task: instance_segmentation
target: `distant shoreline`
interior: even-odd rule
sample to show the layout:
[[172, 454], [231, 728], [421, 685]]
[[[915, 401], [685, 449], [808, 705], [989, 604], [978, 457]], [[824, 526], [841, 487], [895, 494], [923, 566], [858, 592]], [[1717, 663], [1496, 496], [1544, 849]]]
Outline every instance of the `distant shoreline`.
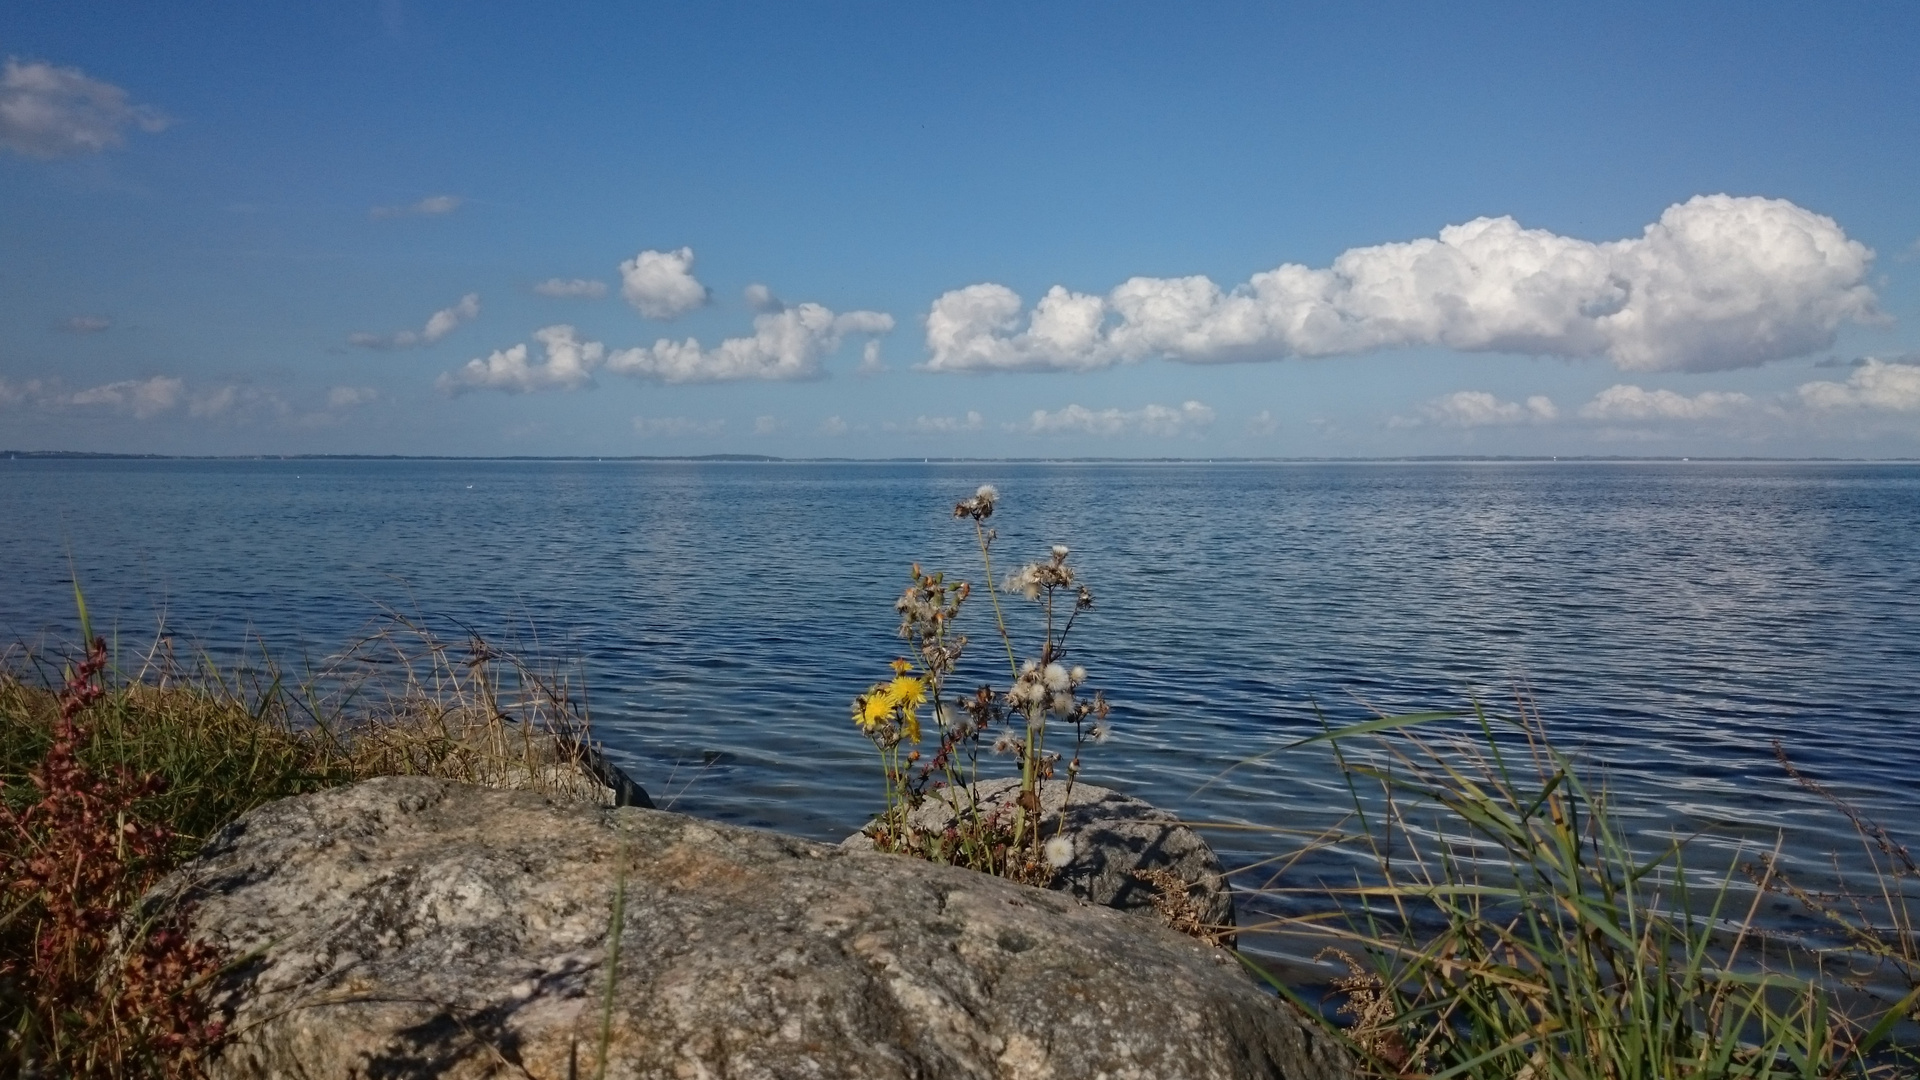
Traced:
[[1184, 457], [1118, 457], [1112, 456], [1012, 457], [897, 456], [880, 458], [826, 457], [783, 457], [753, 454], [658, 455], [476, 455], [272, 454], [188, 455], [62, 451], [0, 450], [0, 460], [229, 461], [434, 461], [465, 462], [616, 462], [796, 464], [1203, 464], [1484, 463], [1768, 463], [1920, 464], [1920, 457], [1871, 458], [1735, 456], [1528, 455], [1424, 455], [1324, 457], [1261, 457], [1239, 456]]

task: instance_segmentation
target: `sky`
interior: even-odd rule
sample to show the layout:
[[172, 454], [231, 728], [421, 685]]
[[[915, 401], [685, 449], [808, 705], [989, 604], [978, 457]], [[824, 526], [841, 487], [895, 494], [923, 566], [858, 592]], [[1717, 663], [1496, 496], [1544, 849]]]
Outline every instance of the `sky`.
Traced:
[[1322, 4], [545, 4], [386, 2], [148, 4], [10, 0], [0, 23], [0, 449], [218, 454], [1334, 457], [1428, 454], [1920, 457], [1920, 4]]

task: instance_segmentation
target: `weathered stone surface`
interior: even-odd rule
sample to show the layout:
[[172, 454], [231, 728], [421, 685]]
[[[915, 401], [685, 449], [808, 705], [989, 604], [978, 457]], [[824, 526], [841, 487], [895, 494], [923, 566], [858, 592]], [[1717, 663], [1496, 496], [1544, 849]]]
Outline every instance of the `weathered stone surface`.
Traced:
[[[1051, 887], [1101, 905], [1154, 915], [1155, 886], [1135, 876], [1135, 871], [1167, 871], [1189, 886], [1187, 898], [1200, 922], [1223, 933], [1236, 925], [1231, 890], [1216, 854], [1201, 836], [1171, 813], [1137, 798], [1099, 786], [1076, 782], [1069, 797], [1065, 781], [1055, 780], [1041, 785], [1041, 817], [1045, 836], [1053, 837], [1065, 810], [1064, 833], [1073, 843], [1073, 859], [1060, 870]], [[913, 828], [940, 835], [955, 822], [954, 805], [967, 806], [947, 791], [935, 791], [908, 816]], [[1011, 819], [1020, 790], [1017, 777], [982, 781], [974, 786], [981, 814]], [[842, 842], [849, 849], [871, 849], [871, 841], [861, 833]]]
[[846, 1078], [1331, 1078], [1348, 1076], [1334, 1046], [1253, 985], [1228, 954], [1129, 915], [980, 875], [910, 860], [854, 856], [832, 847], [652, 810], [596, 807], [422, 778], [388, 778], [266, 805], [226, 829], [148, 900], [158, 908], [189, 903], [194, 933], [250, 957], [215, 989], [233, 1012], [234, 1041], [212, 1063], [216, 1077], [567, 1077], [596, 1075], [614, 894], [624, 879], [625, 916], [607, 1043], [609, 1077]]

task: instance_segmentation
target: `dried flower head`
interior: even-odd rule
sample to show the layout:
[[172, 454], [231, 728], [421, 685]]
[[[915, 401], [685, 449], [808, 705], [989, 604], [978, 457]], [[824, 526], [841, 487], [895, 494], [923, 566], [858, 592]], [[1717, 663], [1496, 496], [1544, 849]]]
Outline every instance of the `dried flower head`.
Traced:
[[969, 517], [977, 522], [984, 520], [992, 515], [999, 495], [996, 488], [991, 484], [979, 486], [973, 497], [961, 501], [956, 504], [954, 510], [954, 517]]
[[1073, 839], [1069, 835], [1059, 834], [1046, 841], [1043, 851], [1046, 862], [1055, 869], [1063, 868], [1073, 861], [1075, 850]]

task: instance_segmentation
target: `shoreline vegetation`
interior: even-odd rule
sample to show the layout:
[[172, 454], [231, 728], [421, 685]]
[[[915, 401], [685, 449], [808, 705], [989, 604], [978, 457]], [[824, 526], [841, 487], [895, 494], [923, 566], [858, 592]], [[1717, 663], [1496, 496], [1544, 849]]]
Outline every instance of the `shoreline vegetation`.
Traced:
[[[1864, 870], [1872, 889], [1805, 880], [1771, 849], [1726, 849], [1680, 831], [1654, 844], [1626, 830], [1599, 766], [1559, 751], [1524, 692], [1505, 713], [1482, 706], [1361, 720], [1271, 751], [1322, 754], [1353, 800], [1347, 820], [1315, 838], [1270, 835], [1271, 857], [1235, 871], [1242, 912], [1234, 958], [1345, 1044], [1367, 1078], [1615, 1079], [1920, 1077], [1920, 867], [1898, 838], [1775, 748], [1786, 775], [1855, 827], [1859, 848], [1834, 854], [1834, 870]], [[26, 1077], [196, 1077], [227, 1034], [201, 991], [243, 962], [142, 915], [141, 896], [225, 824], [270, 801], [381, 776], [424, 776], [579, 797], [558, 761], [578, 760], [594, 746], [578, 679], [469, 635], [449, 640], [397, 615], [315, 671], [291, 678], [267, 662], [227, 671], [162, 639], [140, 650], [96, 638], [76, 583], [84, 648], [58, 653], [16, 647], [0, 655], [0, 1073]], [[999, 493], [985, 487], [953, 509], [979, 540], [996, 633], [985, 638], [986, 663], [1006, 662], [1007, 685], [959, 691], [961, 605], [981, 588], [917, 566], [896, 608], [906, 655], [853, 703], [851, 721], [871, 738], [882, 762], [877, 815], [864, 832], [882, 849], [1044, 886], [1073, 843], [1040, 813], [1042, 784], [1072, 784], [1110, 723], [1106, 703], [1067, 650], [1070, 630], [1094, 602], [1062, 546], [994, 581], [991, 518]], [[1006, 815], [964, 801], [981, 779], [982, 756], [1007, 760], [1021, 787]], [[1320, 987], [1283, 979], [1257, 941], [1282, 939], [1314, 949]], [[1332, 851], [1353, 869], [1347, 881], [1303, 880], [1288, 871], [1307, 853]], [[1025, 599], [1044, 631], [1023, 658], [1000, 596]], [[912, 810], [945, 798], [956, 823], [938, 835], [915, 831]], [[1189, 927], [1193, 936], [1222, 948], [1218, 928]], [[1792, 910], [1798, 930], [1761, 915]]]

